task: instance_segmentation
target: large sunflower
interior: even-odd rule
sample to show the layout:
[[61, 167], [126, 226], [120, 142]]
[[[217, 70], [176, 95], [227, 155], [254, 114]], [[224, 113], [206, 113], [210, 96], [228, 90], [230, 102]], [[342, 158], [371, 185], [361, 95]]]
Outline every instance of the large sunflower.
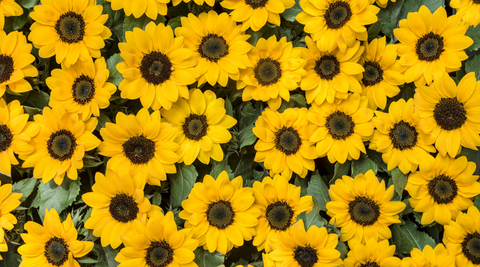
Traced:
[[247, 54], [253, 66], [244, 70], [240, 70], [240, 78], [237, 82], [237, 89], [245, 88], [242, 95], [243, 101], [253, 100], [268, 102], [269, 107], [273, 110], [277, 110], [280, 106], [283, 98], [287, 103], [290, 99], [290, 91], [297, 89], [298, 85], [302, 79], [307, 73], [302, 66], [303, 60], [301, 57], [303, 48], [297, 47], [293, 48], [291, 43], [287, 41], [285, 36], [277, 42], [275, 35], [266, 40], [262, 38], [258, 40], [257, 45]]
[[[21, 93], [33, 90], [30, 84], [23, 78], [27, 77], [34, 77], [38, 76], [38, 71], [31, 63], [35, 62], [35, 58], [31, 53], [32, 45], [27, 43], [27, 40], [23, 33], [15, 31], [11, 32], [7, 35], [3, 30], [0, 30], [0, 43], [2, 44], [0, 47], [0, 97], [4, 96], [7, 86], [12, 91], [16, 93]], [[4, 2], [0, 2], [1, 6]]]
[[207, 90], [203, 93], [198, 89], [191, 89], [189, 100], [179, 99], [170, 110], [161, 110], [162, 116], [178, 130], [175, 141], [180, 144], [180, 148], [177, 152], [179, 158], [179, 162], [183, 162], [187, 165], [191, 165], [197, 158], [204, 164], [209, 164], [211, 158], [219, 162], [223, 160], [224, 154], [220, 144], [228, 143], [232, 137], [228, 129], [234, 126], [237, 121], [226, 113], [225, 106], [225, 100], [217, 97], [212, 91]]
[[198, 63], [195, 68], [200, 71], [201, 75], [198, 80], [198, 86], [207, 82], [211, 85], [219, 84], [224, 87], [227, 86], [228, 79], [229, 77], [236, 81], [240, 79], [240, 74], [239, 69], [245, 69], [250, 63], [247, 56], [252, 47], [247, 41], [251, 35], [245, 35], [241, 29], [241, 25], [236, 25], [236, 22], [226, 13], [222, 13], [218, 15], [214, 10], [207, 13], [202, 13], [197, 17], [190, 12], [187, 17], [181, 17], [182, 26], [175, 29], [175, 36], [185, 36], [185, 46], [193, 51], [194, 57], [198, 59]]
[[184, 48], [183, 38], [174, 38], [171, 27], [161, 24], [157, 25], [152, 21], [146, 26], [145, 31], [138, 28], [126, 32], [126, 43], [119, 43], [120, 54], [125, 61], [117, 64], [116, 68], [123, 75], [124, 79], [119, 86], [122, 98], [135, 99], [140, 98], [142, 104], [144, 108], [150, 108], [157, 110], [163, 107], [167, 109], [171, 108], [173, 102], [177, 101], [179, 97], [189, 98], [187, 85], [193, 84], [201, 73], [194, 68], [197, 62], [190, 49]]
[[368, 35], [365, 26], [373, 23], [377, 21], [377, 14], [380, 10], [378, 7], [371, 5], [369, 0], [323, 0], [319, 1], [313, 0], [301, 0], [300, 5], [304, 11], [297, 15], [296, 20], [305, 26], [304, 30], [312, 35], [313, 41], [316, 41], [318, 48], [322, 51], [327, 51], [332, 52], [337, 46], [341, 52], [345, 53], [348, 47], [354, 46], [357, 39], [361, 41], [367, 41]]
[[368, 240], [367, 239], [366, 244], [358, 243], [353, 244], [344, 261], [344, 267], [360, 267], [364, 266], [379, 267], [400, 267], [402, 260], [394, 256], [396, 245], [390, 245], [388, 240], [383, 240], [379, 242], [373, 238], [372, 238]]
[[343, 235], [339, 236], [342, 241], [347, 241], [350, 247], [355, 243], [359, 242], [365, 244], [368, 240], [372, 238], [376, 241], [385, 240], [391, 238], [391, 232], [388, 226], [394, 223], [399, 223], [398, 214], [405, 209], [406, 204], [399, 201], [390, 201], [394, 193], [394, 187], [392, 184], [386, 191], [384, 179], [380, 182], [371, 169], [364, 174], [359, 174], [354, 178], [346, 176], [336, 180], [334, 185], [330, 186], [329, 193], [331, 201], [326, 204], [327, 213], [331, 218], [329, 224], [335, 224], [340, 228]]
[[62, 184], [65, 174], [69, 179], [76, 180], [78, 176], [77, 169], [83, 169], [83, 159], [85, 152], [95, 149], [101, 142], [92, 132], [94, 131], [98, 121], [96, 118], [91, 118], [85, 122], [81, 120], [78, 114], [67, 113], [61, 106], [51, 109], [48, 107], [43, 108], [43, 115], [34, 115], [35, 124], [39, 126], [40, 130], [38, 134], [30, 140], [29, 145], [35, 150], [30, 154], [20, 154], [20, 158], [26, 161], [22, 165], [23, 168], [34, 168], [33, 173], [34, 178], [39, 179], [46, 183], [53, 179], [57, 185]]
[[434, 161], [424, 160], [420, 162], [420, 171], [409, 175], [408, 181], [405, 188], [411, 196], [409, 201], [415, 212], [423, 212], [422, 216], [421, 223], [425, 225], [435, 221], [443, 225], [448, 224], [451, 220], [455, 220], [459, 211], [465, 210], [474, 204], [471, 199], [480, 194], [480, 183], [476, 180], [480, 177], [474, 174], [477, 165], [473, 162], [468, 162], [467, 158], [463, 156], [457, 159], [442, 156], [438, 154]]
[[259, 221], [257, 219], [260, 215], [260, 211], [253, 206], [255, 200], [252, 188], [247, 187], [243, 188], [243, 178], [239, 176], [230, 181], [226, 171], [222, 171], [216, 179], [209, 175], [205, 176], [202, 183], [199, 182], [195, 184], [187, 199], [182, 202], [183, 210], [179, 213], [180, 218], [186, 220], [185, 224], [185, 228], [191, 228], [194, 238], [199, 240], [199, 245], [211, 253], [217, 251], [224, 255], [235, 247], [239, 247], [244, 244], [244, 240], [249, 241], [255, 234], [255, 227]]
[[416, 111], [420, 114], [420, 126], [425, 133], [432, 134], [436, 140], [435, 146], [441, 155], [449, 154], [451, 157], [455, 157], [461, 150], [462, 146], [475, 150], [480, 146], [480, 115], [479, 111], [480, 101], [480, 81], [477, 81], [473, 72], [468, 74], [463, 77], [457, 86], [452, 78], [446, 73], [441, 73], [437, 72], [435, 75], [435, 82], [429, 87], [421, 86], [417, 88], [414, 97]]
[[372, 121], [374, 111], [367, 107], [367, 99], [357, 94], [351, 94], [347, 99], [336, 104], [331, 104], [326, 102], [321, 105], [313, 105], [306, 117], [310, 122], [318, 126], [313, 134], [309, 137], [310, 142], [316, 144], [316, 151], [319, 157], [323, 157], [327, 156], [329, 161], [332, 163], [338, 162], [342, 164], [347, 160], [358, 159], [360, 156], [360, 152], [367, 153], [363, 142], [370, 140], [374, 132], [374, 125]]
[[253, 191], [255, 198], [255, 205], [261, 212], [256, 230], [256, 235], [253, 241], [253, 245], [257, 246], [258, 252], [264, 249], [267, 253], [271, 251], [270, 242], [273, 237], [279, 237], [279, 233], [287, 231], [292, 224], [295, 223], [295, 219], [302, 211], [311, 212], [313, 205], [312, 196], [308, 196], [300, 197], [301, 188], [289, 183], [287, 178], [277, 174], [273, 179], [268, 177], [263, 178], [262, 182], [256, 181], [253, 185]]
[[462, 20], [467, 23], [467, 24], [476, 27], [479, 23], [480, 25], [480, 16], [478, 15], [480, 12], [480, 2], [477, 0], [451, 0], [449, 4], [451, 8], [455, 8], [456, 10], [456, 14], [462, 17]]
[[30, 17], [35, 21], [30, 28], [31, 32], [27, 38], [39, 49], [39, 56], [43, 58], [49, 58], [56, 54], [56, 62], [65, 64], [66, 68], [80, 60], [85, 61], [91, 57], [98, 58], [101, 56], [100, 51], [105, 45], [104, 40], [111, 36], [111, 31], [104, 24], [108, 18], [107, 14], [102, 15], [103, 5], [96, 5], [96, 0], [41, 0], [42, 5], [38, 5], [34, 7], [34, 12], [30, 12]]
[[400, 63], [407, 68], [405, 74], [405, 80], [407, 83], [414, 82], [418, 86], [431, 83], [433, 81], [435, 72], [452, 72], [460, 69], [462, 65], [461, 61], [469, 58], [463, 50], [469, 47], [474, 42], [471, 38], [464, 35], [469, 26], [459, 22], [461, 17], [457, 15], [448, 16], [444, 8], [440, 7], [432, 14], [426, 6], [422, 5], [418, 12], [414, 12], [408, 13], [407, 19], [404, 19], [399, 22], [399, 27], [393, 30], [394, 35], [400, 42], [398, 45], [398, 53], [401, 58]]
[[118, 10], [123, 9], [126, 15], [129, 16], [133, 15], [136, 18], [140, 18], [144, 14], [152, 20], [156, 20], [158, 15], [167, 15], [167, 4], [170, 3], [170, 0], [138, 0], [134, 1], [116, 0], [106, 0], [107, 2], [111, 2], [111, 8], [114, 10]]
[[420, 117], [418, 113], [414, 113], [414, 99], [409, 99], [407, 103], [403, 98], [398, 101], [390, 104], [388, 114], [380, 111], [375, 111], [376, 117], [373, 118], [376, 128], [373, 138], [370, 141], [369, 149], [375, 150], [382, 153], [382, 159], [387, 165], [389, 171], [397, 167], [405, 174], [416, 171], [418, 165], [425, 161], [434, 159], [429, 153], [437, 152], [433, 145], [435, 139], [430, 134], [426, 134], [419, 126]]
[[[407, 257], [403, 258], [402, 262], [402, 266], [409, 267], [415, 267], [436, 266], [443, 267], [460, 266], [455, 264], [455, 256], [450, 254], [443, 244], [439, 243], [434, 249], [430, 245], [426, 245], [421, 252], [418, 248], [414, 248], [410, 253], [411, 257]], [[469, 266], [467, 265], [459, 265], [462, 266]], [[408, 263], [405, 266], [404, 263]]]
[[[5, 239], [5, 230], [12, 230], [17, 222], [16, 218], [11, 212], [15, 209], [21, 204], [20, 199], [22, 195], [21, 193], [12, 193], [12, 184], [5, 184], [0, 187], [0, 251], [4, 252], [8, 251], [8, 245]], [[0, 255], [0, 261], [2, 258]]]
[[306, 60], [304, 67], [308, 74], [302, 80], [300, 86], [302, 90], [306, 91], [306, 99], [309, 104], [313, 102], [319, 105], [326, 101], [332, 103], [337, 99], [346, 99], [349, 92], [361, 93], [362, 89], [360, 82], [362, 73], [365, 69], [358, 63], [360, 57], [364, 51], [364, 47], [360, 46], [360, 42], [356, 42], [354, 46], [349, 48], [343, 53], [337, 49], [332, 52], [320, 51], [312, 41], [310, 37], [306, 37], [305, 40], [309, 50], [304, 49], [304, 57]]
[[257, 151], [254, 160], [256, 162], [264, 162], [265, 168], [270, 170], [270, 175], [274, 176], [277, 174], [281, 174], [289, 180], [292, 175], [292, 171], [296, 173], [303, 178], [307, 175], [308, 170], [313, 171], [315, 167], [314, 159], [318, 158], [314, 145], [308, 140], [315, 130], [315, 126], [308, 121], [307, 116], [308, 109], [304, 108], [291, 108], [287, 109], [282, 113], [266, 108], [258, 118], [252, 131], [259, 139], [253, 148]]
[[62, 69], [55, 69], [51, 71], [51, 76], [46, 79], [46, 83], [51, 90], [50, 101], [49, 105], [53, 107], [57, 105], [62, 105], [68, 112], [81, 114], [81, 120], [86, 120], [93, 115], [98, 117], [100, 113], [99, 109], [107, 108], [110, 104], [109, 100], [111, 96], [117, 89], [113, 83], [106, 82], [109, 76], [109, 71], [107, 67], [105, 59], [102, 57], [94, 61], [91, 57], [85, 61], [79, 61], [68, 68], [62, 65]]
[[99, 146], [100, 154], [111, 158], [108, 160], [107, 167], [112, 169], [120, 174], [129, 173], [133, 176], [140, 174], [149, 184], [156, 185], [160, 185], [160, 181], [166, 181], [166, 173], [176, 173], [176, 168], [174, 164], [180, 159], [175, 151], [179, 150], [179, 145], [173, 141], [177, 134], [177, 130], [173, 128], [171, 124], [162, 122], [161, 123], [160, 112], [156, 111], [150, 114], [147, 109], [143, 108], [135, 115], [131, 114], [127, 116], [123, 113], [119, 112], [116, 117], [116, 124], [111, 123], [107, 123], [105, 128], [100, 129], [100, 133], [104, 140]]
[[5, 17], [18, 16], [22, 15], [23, 13], [23, 8], [14, 0], [2, 0], [4, 1], [0, 1], [0, 30], [4, 29], [5, 23]]
[[49, 211], [46, 209], [43, 226], [32, 221], [28, 221], [25, 225], [25, 229], [28, 233], [21, 234], [22, 239], [24, 240], [25, 244], [19, 247], [18, 251], [22, 256], [21, 267], [39, 266], [50, 267], [58, 266], [67, 267], [75, 267], [80, 266], [74, 258], [79, 258], [84, 256], [90, 252], [93, 248], [95, 242], [87, 241], [77, 241], [77, 231], [69, 213], [65, 222], [61, 222], [59, 215], [54, 208]]

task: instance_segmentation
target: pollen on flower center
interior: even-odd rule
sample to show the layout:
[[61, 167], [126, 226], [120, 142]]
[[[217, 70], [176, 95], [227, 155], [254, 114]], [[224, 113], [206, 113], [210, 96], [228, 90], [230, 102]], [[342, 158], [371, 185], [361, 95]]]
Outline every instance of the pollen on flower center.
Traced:
[[245, 0], [245, 2], [246, 4], [251, 6], [254, 9], [260, 8], [265, 6], [267, 4], [268, 0]]
[[211, 226], [217, 227], [219, 229], [225, 229], [234, 222], [235, 213], [229, 201], [220, 200], [209, 204], [206, 212], [207, 220]]
[[379, 83], [383, 80], [383, 71], [379, 63], [374, 61], [366, 61], [363, 65], [363, 66], [365, 70], [363, 73], [362, 83], [366, 86], [372, 86]]
[[332, 55], [325, 55], [316, 61], [315, 65], [314, 70], [322, 79], [327, 80], [332, 80], [336, 75], [340, 73], [340, 64], [336, 57]]
[[254, 69], [254, 73], [255, 77], [259, 83], [263, 86], [266, 86], [271, 85], [277, 83], [282, 76], [282, 72], [280, 64], [278, 61], [270, 59], [271, 58], [261, 58]]
[[205, 115], [190, 114], [185, 120], [183, 124], [182, 125], [182, 129], [186, 137], [192, 140], [194, 140], [198, 141], [207, 134], [208, 127], [207, 118]]
[[476, 232], [472, 233], [470, 233], [465, 236], [464, 240], [461, 244], [462, 248], [462, 251], [466, 258], [472, 262], [474, 264], [480, 264], [480, 234]]
[[45, 247], [44, 254], [48, 262], [54, 266], [61, 266], [68, 260], [68, 256], [70, 252], [67, 244], [63, 238], [61, 238], [55, 236], [51, 238], [45, 243]]
[[228, 55], [228, 51], [229, 47], [226, 41], [223, 37], [216, 34], [208, 34], [202, 38], [201, 42], [199, 46], [198, 51], [202, 57], [208, 59], [209, 61], [216, 62], [224, 56]]
[[327, 27], [331, 29], [338, 29], [342, 27], [349, 21], [352, 16], [352, 12], [350, 6], [347, 2], [341, 1], [338, 1], [331, 3], [328, 8], [324, 15], [324, 18], [326, 22]]
[[4, 83], [4, 82], [8, 81], [13, 73], [14, 69], [14, 63], [12, 57], [8, 56], [9, 55], [0, 54], [0, 83]]
[[6, 151], [10, 146], [13, 140], [13, 136], [8, 126], [3, 124], [1, 125], [0, 126], [0, 152]]
[[452, 130], [460, 128], [465, 123], [467, 119], [466, 112], [463, 102], [458, 101], [457, 97], [452, 98], [443, 98], [436, 104], [433, 112], [433, 116], [437, 124], [444, 130]]
[[152, 267], [164, 267], [168, 266], [173, 260], [174, 251], [170, 245], [166, 241], [162, 240], [163, 241], [157, 241], [151, 242], [150, 246], [147, 249], [145, 258], [147, 266]]
[[76, 13], [71, 11], [68, 11], [60, 16], [55, 25], [55, 29], [60, 38], [62, 42], [69, 43], [77, 43], [83, 40], [85, 33], [85, 22], [82, 15]]
[[138, 205], [133, 197], [128, 195], [124, 193], [120, 193], [115, 196], [111, 199], [109, 207], [109, 211], [111, 215], [116, 221], [126, 223], [136, 219], [139, 211]]
[[355, 124], [351, 116], [348, 115], [341, 111], [336, 111], [327, 117], [325, 126], [328, 130], [328, 131], [332, 138], [338, 140], [347, 138], [354, 133], [354, 128]]
[[403, 150], [411, 148], [416, 145], [417, 141], [418, 134], [414, 126], [411, 126], [409, 123], [402, 120], [394, 125], [392, 129], [390, 130], [389, 135], [395, 149]]
[[49, 139], [47, 142], [47, 149], [51, 157], [60, 161], [63, 161], [69, 159], [73, 156], [75, 149], [77, 145], [76, 143], [76, 139], [73, 134], [69, 131], [65, 129], [60, 130], [55, 132], [51, 134]]
[[360, 267], [380, 267], [380, 265], [374, 261], [369, 261], [365, 263], [360, 265]]
[[73, 100], [79, 104], [84, 105], [88, 103], [93, 99], [95, 92], [94, 80], [88, 76], [82, 74], [80, 77], [76, 78], [72, 86], [72, 92]]
[[318, 257], [316, 249], [313, 248], [309, 246], [300, 246], [295, 249], [294, 254], [294, 258], [297, 262], [300, 267], [313, 267], [318, 261]]
[[266, 218], [271, 228], [277, 230], [283, 231], [287, 230], [291, 223], [294, 214], [293, 210], [289, 204], [284, 201], [278, 201], [268, 205], [266, 211]]
[[275, 133], [275, 141], [274, 139], [275, 148], [279, 150], [287, 155], [295, 154], [300, 148], [302, 144], [302, 141], [299, 134], [297, 130], [296, 130], [292, 127], [285, 127], [285, 126], [279, 130]]
[[149, 139], [142, 135], [140, 136], [136, 136], [132, 137], [128, 140], [122, 145], [124, 155], [134, 164], [145, 164], [149, 162], [155, 155], [155, 142]]
[[446, 204], [451, 203], [458, 193], [458, 188], [454, 180], [447, 176], [442, 174], [436, 177], [429, 182], [427, 186], [429, 194], [431, 195], [438, 204]]
[[372, 200], [366, 197], [360, 196], [356, 196], [354, 200], [349, 203], [349, 209], [348, 211], [353, 221], [363, 226], [371, 225], [375, 223], [378, 219], [380, 215], [380, 209], [379, 205]]
[[431, 32], [418, 39], [416, 46], [416, 52], [420, 60], [433, 61], [439, 58], [441, 54], [444, 50], [444, 46], [443, 37], [437, 34]]
[[152, 84], [157, 85], [161, 84], [170, 78], [172, 71], [172, 64], [168, 56], [160, 52], [153, 51], [143, 57], [139, 68], [142, 76], [147, 82]]

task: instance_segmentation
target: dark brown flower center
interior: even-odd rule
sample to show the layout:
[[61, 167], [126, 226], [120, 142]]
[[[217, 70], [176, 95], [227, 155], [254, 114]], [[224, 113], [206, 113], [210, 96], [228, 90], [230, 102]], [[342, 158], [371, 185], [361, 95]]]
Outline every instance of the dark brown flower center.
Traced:
[[223, 37], [216, 34], [209, 34], [203, 37], [199, 46], [198, 51], [202, 57], [207, 59], [213, 62], [216, 62], [224, 56], [228, 55], [228, 51], [229, 47], [226, 41]]
[[360, 265], [360, 267], [380, 267], [380, 265], [377, 265], [379, 264], [373, 261], [369, 261], [365, 263]]
[[332, 3], [331, 3], [328, 8], [324, 15], [324, 18], [326, 22], [327, 27], [331, 29], [338, 29], [342, 27], [351, 19], [352, 13], [350, 6], [347, 2], [341, 1], [337, 1]]
[[277, 201], [267, 206], [266, 213], [266, 217], [269, 224], [272, 229], [283, 231], [287, 230], [291, 224], [294, 213], [290, 205], [284, 201]]
[[152, 267], [167, 267], [173, 260], [174, 250], [166, 241], [162, 240], [163, 241], [155, 241], [151, 243], [147, 250], [145, 258], [147, 266]]
[[254, 9], [260, 8], [265, 6], [267, 4], [268, 0], [245, 0], [245, 2], [246, 4], [251, 6]]
[[136, 136], [132, 137], [128, 140], [122, 145], [124, 155], [134, 164], [145, 164], [149, 162], [155, 155], [155, 142], [149, 139], [142, 135], [140, 136]]
[[297, 130], [296, 130], [292, 127], [285, 127], [285, 126], [279, 130], [275, 133], [275, 141], [274, 139], [275, 148], [279, 150], [287, 155], [295, 154], [300, 148], [301, 144], [302, 146], [302, 141], [299, 134]]
[[156, 85], [161, 84], [170, 78], [172, 71], [172, 64], [168, 56], [160, 52], [153, 51], [143, 57], [139, 68], [143, 78], [149, 83]]
[[62, 14], [55, 24], [55, 29], [60, 38], [62, 42], [69, 43], [77, 43], [83, 40], [85, 33], [85, 22], [82, 15], [76, 13], [71, 11]]
[[8, 81], [13, 73], [14, 69], [14, 63], [12, 57], [8, 56], [9, 55], [0, 54], [0, 83], [3, 83]]
[[383, 80], [383, 71], [379, 63], [374, 61], [367, 61], [365, 62], [364, 62], [363, 66], [365, 70], [363, 73], [362, 83], [366, 86], [372, 86], [379, 83]]
[[300, 267], [313, 267], [318, 261], [318, 259], [317, 250], [307, 245], [308, 246], [300, 246], [295, 249], [294, 254], [294, 258], [297, 262]]
[[270, 59], [271, 58], [261, 58], [254, 69], [254, 73], [255, 77], [262, 86], [266, 86], [271, 85], [277, 83], [282, 76], [282, 72], [280, 64], [278, 61]]
[[316, 61], [315, 65], [314, 70], [322, 79], [327, 80], [332, 80], [336, 75], [340, 73], [340, 64], [336, 57], [332, 55], [325, 55]]
[[225, 229], [234, 222], [235, 213], [229, 201], [220, 200], [209, 204], [206, 212], [207, 216], [207, 220], [211, 226], [217, 227], [219, 229]]
[[380, 208], [378, 204], [372, 200], [366, 197], [360, 196], [356, 196], [354, 200], [349, 203], [349, 209], [348, 211], [353, 221], [363, 226], [373, 225], [378, 219], [380, 215]]
[[417, 140], [418, 134], [415, 127], [406, 122], [402, 120], [394, 125], [392, 129], [390, 130], [389, 135], [395, 149], [403, 150], [412, 148], [417, 144]]
[[436, 104], [433, 112], [433, 116], [439, 126], [444, 130], [452, 130], [460, 128], [465, 123], [467, 119], [466, 112], [463, 102], [458, 101], [457, 97], [452, 98], [443, 98]]
[[436, 177], [429, 182], [427, 186], [429, 194], [431, 195], [438, 204], [445, 204], [452, 203], [453, 199], [457, 196], [458, 188], [454, 180], [447, 176], [442, 174]]
[[67, 244], [65, 240], [65, 239], [54, 236], [55, 237], [51, 237], [45, 244], [45, 247], [44, 254], [47, 260], [51, 265], [56, 266], [61, 266], [68, 260], [68, 256], [70, 252]]
[[479, 4], [480, 6], [480, 0], [473, 0], [474, 5], [475, 4]]
[[13, 136], [8, 126], [3, 124], [1, 125], [0, 126], [0, 152], [6, 151], [11, 145], [11, 144], [13, 140]]
[[431, 32], [418, 39], [416, 46], [416, 52], [420, 60], [433, 61], [439, 58], [441, 54], [444, 50], [444, 46], [443, 37], [437, 34]]
[[94, 80], [88, 76], [82, 74], [82, 75], [75, 79], [75, 80], [72, 87], [72, 92], [73, 100], [79, 104], [84, 105], [90, 102], [93, 98], [95, 94], [95, 91]]
[[480, 234], [476, 232], [472, 233], [470, 233], [466, 235], [463, 242], [461, 243], [463, 255], [474, 264], [480, 264]]
[[329, 134], [331, 135], [333, 139], [339, 140], [343, 140], [347, 138], [353, 134], [354, 130], [355, 124], [351, 116], [348, 115], [341, 111], [336, 111], [327, 117], [325, 126], [328, 130]]
[[68, 160], [73, 156], [75, 149], [77, 145], [76, 143], [76, 139], [73, 134], [69, 131], [65, 129], [60, 130], [55, 132], [51, 134], [49, 139], [47, 142], [47, 149], [51, 157], [60, 161]]
[[116, 196], [112, 198], [109, 207], [109, 211], [111, 215], [115, 220], [119, 222], [126, 223], [131, 221], [137, 218], [137, 215], [139, 211], [138, 205], [133, 197], [124, 193], [119, 193], [121, 194], [116, 194]]
[[182, 129], [186, 137], [192, 140], [196, 140], [197, 141], [199, 140], [207, 134], [208, 127], [207, 118], [205, 115], [190, 114], [185, 120], [182, 126]]

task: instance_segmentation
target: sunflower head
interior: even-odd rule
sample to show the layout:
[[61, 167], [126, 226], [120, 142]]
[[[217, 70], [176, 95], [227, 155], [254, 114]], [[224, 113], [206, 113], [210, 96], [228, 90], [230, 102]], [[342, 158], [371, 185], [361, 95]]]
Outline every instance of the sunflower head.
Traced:
[[379, 242], [373, 238], [368, 240], [367, 240], [365, 244], [360, 243], [356, 243], [352, 246], [350, 251], [348, 252], [347, 257], [344, 261], [345, 267], [369, 267], [392, 266], [400, 266], [402, 260], [394, 256], [396, 245], [391, 245], [390, 247], [388, 240], [384, 240]]
[[405, 261], [408, 265], [405, 266], [413, 267], [436, 266], [440, 263], [444, 266], [460, 266], [455, 264], [455, 256], [449, 253], [447, 249], [445, 248], [444, 244], [438, 244], [434, 249], [429, 245], [425, 246], [421, 252], [418, 248], [414, 248], [410, 253], [411, 257], [405, 257], [402, 261], [402, 265]]

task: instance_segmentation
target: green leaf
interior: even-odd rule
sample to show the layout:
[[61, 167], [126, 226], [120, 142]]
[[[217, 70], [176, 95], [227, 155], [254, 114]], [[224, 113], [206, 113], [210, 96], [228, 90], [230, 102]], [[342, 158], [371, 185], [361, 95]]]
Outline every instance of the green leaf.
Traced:
[[348, 249], [345, 243], [339, 240], [338, 239], [338, 243], [335, 249], [339, 251], [341, 253], [340, 257], [343, 261], [347, 256]]
[[16, 0], [15, 2], [21, 6], [27, 9], [32, 8], [38, 4], [39, 0]]
[[412, 244], [414, 248], [417, 248], [421, 250], [427, 245], [430, 245], [434, 249], [436, 245], [434, 239], [431, 237], [426, 233], [418, 231], [415, 223], [410, 221], [407, 221], [405, 225], [401, 226], [400, 227], [403, 232], [408, 239]]
[[195, 182], [198, 175], [197, 171], [193, 165], [186, 165], [182, 163], [176, 165], [177, 169], [177, 173], [173, 175], [169, 175], [169, 179], [171, 190], [170, 199], [170, 203], [172, 207], [181, 207], [181, 202], [187, 198]]
[[257, 138], [255, 134], [253, 133], [252, 129], [254, 128], [254, 124], [251, 124], [245, 128], [241, 131], [239, 135], [240, 149], [246, 146], [251, 145], [257, 140]]
[[400, 195], [398, 196], [402, 196], [404, 189], [407, 183], [407, 176], [401, 172], [399, 168], [397, 167], [391, 171], [392, 177], [393, 182], [395, 191]]
[[116, 260], [115, 262], [115, 257], [116, 257], [120, 249], [112, 249], [110, 245], [106, 247], [104, 247], [104, 248], [106, 259], [107, 259], [108, 267], [115, 267], [119, 265], [119, 264]]
[[475, 72], [476, 79], [479, 80], [480, 80], [480, 55], [477, 55], [475, 56], [467, 61], [466, 60], [465, 66], [465, 70], [467, 74], [470, 72]]
[[397, 27], [400, 16], [405, 0], [398, 0], [395, 2], [389, 2], [386, 8], [380, 9], [379, 13], [377, 14], [378, 20], [383, 25], [381, 31], [387, 36], [391, 38], [393, 37], [393, 30]]
[[351, 163], [352, 162], [348, 160], [343, 164], [338, 163], [340, 162], [336, 162], [334, 166], [334, 172], [333, 176], [329, 182], [330, 185], [335, 183], [336, 180], [342, 178], [343, 175], [348, 175], [350, 170]]
[[210, 253], [202, 248], [203, 247], [199, 247], [194, 251], [195, 257], [194, 261], [198, 266], [199, 267], [213, 267], [218, 266], [223, 264], [225, 259], [225, 256], [217, 252], [211, 253]]
[[361, 154], [360, 158], [357, 160], [352, 161], [351, 166], [352, 172], [351, 176], [354, 177], [359, 174], [365, 174], [367, 171], [372, 170], [376, 174], [378, 169], [376, 164], [371, 160], [368, 158], [366, 154]]
[[480, 210], [480, 195], [477, 195], [474, 202], [474, 206], [478, 209]]
[[9, 249], [8, 252], [2, 252], [1, 255], [3, 258], [2, 262], [1, 260], [0, 263], [0, 267], [18, 267], [20, 264], [21, 260], [21, 256], [16, 253], [11, 249]]
[[13, 26], [13, 30], [14, 30], [18, 31], [22, 29], [27, 22], [28, 20], [29, 14], [28, 10], [25, 10], [24, 8], [23, 13], [21, 16], [15, 17], [14, 23]]
[[412, 242], [410, 242], [410, 241], [406, 235], [402, 230], [398, 224], [394, 224], [391, 226], [392, 238], [392, 243], [396, 246], [396, 250], [401, 253], [404, 254], [409, 254], [413, 248]]
[[214, 160], [210, 161], [213, 163], [213, 167], [210, 173], [211, 176], [215, 179], [219, 176], [221, 172], [226, 171], [230, 180], [231, 180], [235, 177], [231, 168], [228, 164], [228, 157], [226, 157], [223, 161], [219, 162], [213, 161]]
[[329, 223], [326, 220], [320, 216], [320, 206], [318, 202], [315, 198], [313, 198], [313, 202], [314, 204], [313, 208], [309, 213], [303, 212], [299, 214], [296, 218], [296, 222], [297, 221], [301, 219], [304, 223], [305, 229], [309, 229], [312, 225], [314, 225], [320, 228]]
[[119, 85], [123, 79], [123, 77], [121, 73], [116, 69], [117, 64], [124, 61], [122, 57], [121, 57], [119, 53], [112, 55], [107, 61], [107, 69], [108, 69], [110, 73], [110, 77], [107, 81], [119, 86]]
[[282, 15], [285, 19], [286, 20], [292, 22], [296, 21], [296, 17], [299, 13], [303, 11], [300, 5], [299, 0], [295, 0], [295, 4], [294, 6], [290, 8], [285, 10], [282, 14]]
[[378, 19], [378, 21], [368, 27], [368, 41], [370, 42], [378, 37], [379, 34], [384, 24], [380, 21]]
[[318, 202], [320, 206], [320, 210], [326, 211], [326, 205], [330, 200], [330, 198], [328, 192], [328, 187], [320, 175], [317, 169], [312, 176], [307, 188], [307, 195], [310, 195], [315, 198]]
[[466, 36], [468, 36], [473, 39], [474, 43], [469, 47], [465, 50], [471, 51], [475, 51], [479, 49], [480, 47], [480, 26], [479, 28], [473, 27], [475, 26], [470, 26], [467, 31], [466, 34]]
[[12, 192], [18, 193], [22, 193], [22, 197], [20, 199], [21, 202], [28, 198], [35, 188], [36, 185], [38, 180], [34, 178], [27, 178], [13, 184]]
[[59, 213], [60, 213], [66, 208], [71, 205], [78, 195], [80, 191], [80, 187], [81, 183], [80, 180], [71, 180], [65, 177], [61, 185], [56, 184], [52, 178], [47, 184], [41, 183], [38, 187], [38, 203], [36, 204], [39, 208], [39, 212], [43, 218], [45, 212], [45, 208], [49, 210], [53, 208]]
[[49, 94], [46, 93], [42, 91], [30, 91], [27, 100], [22, 104], [25, 106], [35, 107], [41, 109], [42, 111], [44, 107], [48, 105], [50, 97]]

